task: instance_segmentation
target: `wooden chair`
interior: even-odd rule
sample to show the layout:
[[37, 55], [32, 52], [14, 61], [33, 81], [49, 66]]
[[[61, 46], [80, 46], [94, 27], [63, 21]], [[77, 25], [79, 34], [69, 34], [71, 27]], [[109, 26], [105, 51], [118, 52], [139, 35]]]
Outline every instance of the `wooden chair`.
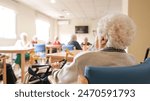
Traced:
[[2, 68], [3, 74], [3, 83], [6, 84], [7, 84], [7, 76], [6, 71], [7, 73], [6, 68], [6, 59], [10, 58], [9, 57], [5, 55], [0, 55], [0, 60], [2, 61], [3, 69]]

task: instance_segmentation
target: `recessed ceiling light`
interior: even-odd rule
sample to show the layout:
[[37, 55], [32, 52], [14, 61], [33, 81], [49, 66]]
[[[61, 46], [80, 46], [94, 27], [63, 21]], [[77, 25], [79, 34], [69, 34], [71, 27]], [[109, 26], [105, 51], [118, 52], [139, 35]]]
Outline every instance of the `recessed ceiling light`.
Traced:
[[54, 4], [55, 2], [56, 4], [56, 0], [50, 0], [50, 2]]

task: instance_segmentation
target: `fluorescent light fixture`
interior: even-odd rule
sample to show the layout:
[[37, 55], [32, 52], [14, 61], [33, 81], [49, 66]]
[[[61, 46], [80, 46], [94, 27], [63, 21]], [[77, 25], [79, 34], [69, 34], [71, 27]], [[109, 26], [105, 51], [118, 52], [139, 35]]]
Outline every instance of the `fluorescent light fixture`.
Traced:
[[70, 20], [58, 20], [58, 24], [61, 25], [68, 25], [70, 22]]
[[63, 13], [68, 16], [70, 15], [70, 12], [66, 10], [62, 10]]
[[56, 4], [56, 0], [50, 0], [50, 2], [54, 4], [55, 2]]

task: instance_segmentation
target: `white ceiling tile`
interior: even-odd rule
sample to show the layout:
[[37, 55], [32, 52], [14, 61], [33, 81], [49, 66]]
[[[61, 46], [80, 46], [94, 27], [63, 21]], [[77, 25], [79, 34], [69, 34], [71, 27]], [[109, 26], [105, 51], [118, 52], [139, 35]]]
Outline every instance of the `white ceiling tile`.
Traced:
[[[56, 0], [56, 3], [54, 4], [50, 3], [50, 1], [48, 0], [15, 0], [19, 2], [27, 5], [38, 11], [43, 13], [47, 15], [55, 18], [57, 19], [61, 18], [58, 16], [65, 16], [65, 17], [70, 19], [74, 18], [75, 19], [79, 18], [86, 19], [95, 19], [99, 18], [103, 15], [108, 12], [120, 11], [121, 13], [122, 0]], [[71, 13], [70, 14], [69, 16], [68, 16], [62, 11], [65, 10]]]

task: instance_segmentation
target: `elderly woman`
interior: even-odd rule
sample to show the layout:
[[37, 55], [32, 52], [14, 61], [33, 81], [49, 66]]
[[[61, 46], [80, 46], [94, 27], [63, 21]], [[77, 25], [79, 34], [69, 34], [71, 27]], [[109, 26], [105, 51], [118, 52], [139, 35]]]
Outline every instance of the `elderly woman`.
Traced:
[[[57, 36], [55, 36], [55, 39], [53, 43], [51, 44], [56, 45], [62, 46], [61, 45], [61, 44], [59, 40], [59, 37]], [[56, 53], [57, 52], [57, 48], [53, 48], [52, 51], [52, 53]]]
[[[91, 52], [87, 52], [79, 54], [75, 57], [73, 62], [69, 65], [65, 65], [62, 69], [58, 69], [58, 65], [60, 64], [53, 64], [53, 69], [52, 76], [56, 83], [78, 83], [78, 78], [84, 70], [85, 66], [126, 66], [133, 65], [137, 64], [136, 59], [131, 55], [127, 53], [126, 53], [125, 49], [130, 45], [135, 35], [136, 29], [135, 30], [135, 25], [131, 19], [127, 16], [122, 14], [111, 14], [113, 15], [108, 15], [100, 19], [99, 23], [98, 24], [98, 32], [99, 46], [99, 50]], [[51, 79], [50, 76], [49, 79]]]
[[[20, 48], [24, 48], [31, 47], [31, 43], [32, 42], [28, 41], [28, 37], [27, 33], [23, 32], [22, 34], [21, 32], [20, 39], [19, 41], [18, 39], [15, 45], [16, 47]], [[16, 64], [19, 64], [20, 68], [21, 66], [21, 54], [17, 54], [17, 57], [15, 61]], [[29, 60], [30, 56], [29, 53], [26, 53], [25, 56], [25, 60]]]
[[77, 36], [75, 34], [71, 36], [71, 39], [68, 44], [70, 45], [74, 45], [77, 51], [78, 50], [82, 50], [81, 46], [80, 45], [77, 41]]
[[38, 38], [35, 34], [35, 37], [34, 35], [31, 42], [33, 47], [36, 46], [34, 45], [38, 43]]
[[92, 45], [90, 44], [92, 43], [88, 42], [88, 38], [86, 37], [85, 37], [83, 42], [81, 43], [82, 47], [84, 45], [88, 45], [86, 46]]
[[89, 46], [93, 45], [89, 42], [88, 43], [88, 39], [89, 38], [85, 37], [83, 42], [81, 44], [83, 50], [88, 50]]

